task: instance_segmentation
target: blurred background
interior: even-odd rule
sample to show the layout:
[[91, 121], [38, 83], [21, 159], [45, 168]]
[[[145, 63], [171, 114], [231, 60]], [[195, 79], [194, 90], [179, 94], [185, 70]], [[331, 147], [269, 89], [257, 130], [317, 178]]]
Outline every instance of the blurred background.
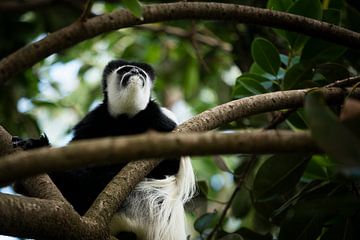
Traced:
[[[231, 100], [267, 92], [325, 85], [335, 80], [358, 74], [360, 70], [359, 51], [318, 40], [265, 27], [241, 24], [234, 22], [188, 21], [158, 23], [123, 29], [104, 34], [52, 55], [11, 79], [0, 90], [0, 124], [13, 135], [24, 137], [36, 137], [45, 132], [53, 146], [64, 146], [71, 138], [71, 129], [86, 113], [102, 101], [101, 87], [102, 69], [112, 59], [125, 59], [148, 63], [154, 67], [156, 74], [154, 97], [160, 103], [173, 111], [182, 122], [203, 111]], [[59, 0], [9, 1], [0, 1], [0, 58], [3, 58], [25, 45], [43, 38], [49, 34], [76, 21], [82, 13], [85, 0]], [[200, 191], [197, 198], [188, 206], [190, 219], [194, 222], [193, 239], [202, 239], [210, 233], [234, 190], [248, 160], [257, 158], [256, 170], [265, 161], [273, 156], [236, 155], [232, 156], [208, 156], [199, 161], [193, 161]], [[290, 12], [334, 23], [359, 32], [360, 26], [359, 1], [353, 0], [293, 1], [238, 0], [221, 2], [241, 4]], [[265, 236], [275, 228], [267, 218], [268, 208], [257, 209], [252, 203], [252, 189], [257, 170], [245, 174], [246, 181], [243, 187], [238, 191], [223, 224], [225, 232], [230, 233], [246, 228], [257, 236]], [[221, 127], [220, 130], [255, 129], [266, 127], [276, 113], [268, 113], [238, 120]], [[318, 160], [312, 160], [314, 165], [301, 179], [305, 182], [329, 176], [319, 171], [331, 165], [326, 157], [317, 156]], [[91, 15], [100, 15], [123, 7], [121, 0], [101, 1], [95, 0], [91, 10]], [[273, 62], [279, 61], [276, 72], [270, 72], [252, 48], [271, 45], [267, 56], [275, 55]], [[307, 129], [302, 111], [298, 109], [278, 127], [286, 129]], [[1, 191], [12, 192], [10, 186]], [[140, 1], [145, 4], [151, 1]]]

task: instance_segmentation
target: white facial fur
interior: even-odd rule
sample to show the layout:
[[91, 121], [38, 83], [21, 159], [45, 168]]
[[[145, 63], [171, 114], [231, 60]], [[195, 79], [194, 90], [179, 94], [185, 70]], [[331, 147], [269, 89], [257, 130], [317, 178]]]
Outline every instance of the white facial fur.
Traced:
[[124, 86], [120, 83], [119, 76], [116, 72], [122, 68], [131, 66], [132, 65], [127, 65], [119, 68], [115, 70], [110, 74], [108, 76], [106, 80], [107, 82], [107, 92], [109, 112], [113, 117], [117, 117], [121, 114], [125, 114], [132, 118], [135, 115], [139, 112], [145, 109], [149, 101], [152, 87], [152, 82], [149, 76], [146, 73], [146, 78], [144, 84], [141, 79], [138, 75], [131, 76], [126, 86]]

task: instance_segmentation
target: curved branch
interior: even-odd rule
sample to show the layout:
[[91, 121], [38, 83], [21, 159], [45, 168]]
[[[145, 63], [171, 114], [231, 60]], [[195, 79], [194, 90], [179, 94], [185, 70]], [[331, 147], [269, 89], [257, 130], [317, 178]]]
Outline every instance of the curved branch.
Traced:
[[[146, 159], [148, 160], [137, 161], [131, 162], [124, 167], [111, 181], [100, 194], [86, 213], [85, 216], [95, 220], [96, 222], [100, 222], [104, 223], [108, 225], [111, 221], [114, 214], [118, 209], [121, 204], [127, 197], [137, 184], [143, 180], [145, 176], [161, 162], [161, 160], [155, 159]], [[142, 174], [133, 174], [139, 172]]]
[[179, 2], [175, 3], [157, 4], [148, 5], [143, 7], [143, 20], [138, 19], [126, 10], [120, 10], [104, 15], [91, 18], [84, 22], [78, 21], [69, 26], [50, 34], [42, 40], [28, 45], [11, 54], [0, 62], [0, 84], [46, 57], [85, 40], [96, 36], [102, 33], [126, 27], [147, 23], [163, 21], [186, 19], [220, 20], [241, 22], [251, 24], [257, 24], [284, 29], [301, 33], [357, 49], [360, 44], [360, 34], [334, 25], [300, 16], [287, 13], [252, 7], [230, 4], [198, 2]]
[[[236, 100], [220, 105], [197, 115], [188, 121], [178, 126], [175, 132], [207, 131], [216, 128], [221, 125], [244, 117], [266, 112], [274, 111], [284, 109], [300, 107], [303, 105], [304, 98], [309, 89], [303, 89], [297, 90], [282, 91], [258, 95], [257, 95]], [[354, 89], [328, 88], [321, 89], [324, 99], [330, 104], [342, 102], [344, 98], [351, 92], [353, 97], [360, 97], [360, 88]]]

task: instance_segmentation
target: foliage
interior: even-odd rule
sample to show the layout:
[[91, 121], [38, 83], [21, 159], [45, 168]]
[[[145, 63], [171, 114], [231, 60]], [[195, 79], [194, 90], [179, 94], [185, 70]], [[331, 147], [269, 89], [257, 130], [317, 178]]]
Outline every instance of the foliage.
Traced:
[[[189, 212], [189, 217], [194, 221], [192, 239], [205, 239], [211, 235], [216, 239], [321, 239], [358, 239], [360, 235], [356, 228], [360, 223], [358, 190], [359, 178], [359, 143], [360, 139], [359, 116], [347, 117], [345, 113], [349, 108], [336, 106], [327, 107], [316, 89], [340, 79], [359, 74], [360, 68], [359, 51], [289, 31], [232, 23], [178, 21], [170, 23], [154, 24], [155, 28], [129, 28], [117, 31], [88, 40], [70, 49], [51, 56], [11, 81], [6, 87], [0, 89], [0, 123], [10, 131], [19, 135], [37, 135], [41, 131], [47, 132], [52, 142], [65, 143], [72, 126], [90, 109], [101, 100], [100, 88], [101, 70], [110, 59], [121, 58], [147, 62], [155, 67], [157, 78], [155, 89], [156, 98], [167, 106], [182, 110], [179, 116], [185, 118], [230, 100], [270, 92], [306, 88], [315, 88], [307, 95], [304, 109], [297, 109], [277, 128], [288, 129], [310, 129], [314, 138], [325, 153], [317, 155], [292, 154], [265, 156], [250, 156], [246, 155], [205, 157], [200, 161], [193, 161], [197, 174], [200, 192]], [[60, 4], [59, 6], [8, 15], [0, 13], [0, 58], [4, 57], [18, 48], [76, 20], [82, 14], [78, 9]], [[324, 21], [359, 31], [360, 21], [359, 6], [356, 1], [334, 0], [269, 0], [265, 1], [232, 1], [266, 7], [273, 10], [284, 11]], [[225, 129], [265, 128], [274, 115], [270, 113], [241, 119], [221, 128]], [[117, 2], [95, 1], [92, 11], [98, 13], [109, 12], [120, 6]], [[120, 3], [141, 19], [142, 13], [140, 2], [128, 0]], [[220, 228], [215, 229], [222, 213], [234, 189], [238, 189]], [[215, 46], [199, 41], [198, 34], [213, 38], [219, 43]], [[187, 36], [180, 36], [165, 30], [168, 26], [188, 32]], [[61, 69], [72, 69], [78, 78], [63, 73]], [[358, 104], [349, 111], [360, 110]], [[223, 47], [225, 42], [230, 48]], [[255, 162], [249, 167], [249, 161]]]

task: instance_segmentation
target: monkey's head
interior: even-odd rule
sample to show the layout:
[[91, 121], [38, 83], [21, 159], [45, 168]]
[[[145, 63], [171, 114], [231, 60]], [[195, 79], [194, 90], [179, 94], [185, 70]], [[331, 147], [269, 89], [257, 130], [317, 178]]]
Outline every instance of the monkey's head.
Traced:
[[149, 65], [144, 63], [130, 62], [122, 60], [116, 60], [108, 63], [103, 72], [103, 80], [102, 82], [103, 86], [104, 102], [107, 103], [109, 113], [114, 117], [116, 117], [122, 114], [126, 114], [127, 116], [132, 117], [142, 110], [144, 110], [149, 102], [154, 79], [154, 69]]

